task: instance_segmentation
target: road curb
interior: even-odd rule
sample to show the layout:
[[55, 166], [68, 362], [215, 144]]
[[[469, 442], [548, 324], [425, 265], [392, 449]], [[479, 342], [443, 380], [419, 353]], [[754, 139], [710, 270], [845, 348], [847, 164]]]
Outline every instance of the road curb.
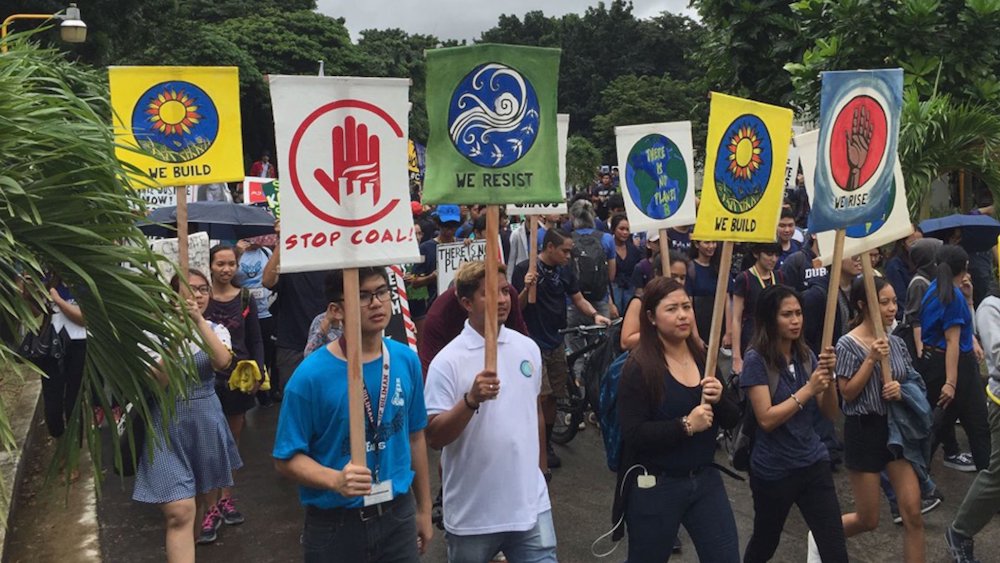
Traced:
[[41, 380], [32, 373], [27, 373], [20, 393], [9, 409], [8, 416], [11, 424], [16, 447], [9, 452], [0, 452], [0, 473], [3, 481], [0, 496], [0, 518], [7, 524], [0, 527], [0, 562], [5, 560], [8, 528], [15, 518], [15, 501], [18, 497], [25, 467], [25, 454], [36, 438], [36, 423], [41, 411]]

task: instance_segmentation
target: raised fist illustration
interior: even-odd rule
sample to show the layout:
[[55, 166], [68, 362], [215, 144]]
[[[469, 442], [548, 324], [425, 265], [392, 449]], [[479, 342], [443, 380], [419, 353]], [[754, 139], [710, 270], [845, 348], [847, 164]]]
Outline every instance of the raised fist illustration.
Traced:
[[847, 149], [847, 156], [850, 174], [846, 191], [856, 190], [860, 185], [861, 170], [868, 157], [870, 144], [874, 129], [870, 117], [870, 111], [863, 106], [853, 110], [851, 128], [850, 132], [845, 131], [845, 138]]
[[358, 125], [354, 117], [347, 117], [343, 126], [335, 126], [332, 131], [332, 169], [329, 174], [321, 169], [314, 170], [314, 177], [338, 204], [342, 204], [342, 198], [369, 194], [372, 199], [372, 205], [376, 205], [380, 198], [380, 144], [378, 136], [369, 136], [367, 125], [362, 124]]

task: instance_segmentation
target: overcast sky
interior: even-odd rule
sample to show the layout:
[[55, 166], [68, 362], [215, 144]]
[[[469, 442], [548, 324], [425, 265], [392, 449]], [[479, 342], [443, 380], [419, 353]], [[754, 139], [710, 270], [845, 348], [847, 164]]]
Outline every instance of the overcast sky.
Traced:
[[[400, 28], [410, 33], [432, 34], [442, 39], [476, 39], [484, 31], [496, 25], [500, 14], [514, 14], [522, 17], [526, 12], [541, 9], [546, 16], [560, 16], [570, 12], [583, 13], [588, 6], [596, 5], [598, 0], [359, 0], [318, 0], [319, 12], [335, 17], [344, 17], [353, 40], [357, 40], [360, 31], [366, 29]], [[695, 12], [687, 7], [689, 0], [633, 0], [634, 14], [640, 18], [651, 17], [663, 11], [669, 11], [694, 16]]]

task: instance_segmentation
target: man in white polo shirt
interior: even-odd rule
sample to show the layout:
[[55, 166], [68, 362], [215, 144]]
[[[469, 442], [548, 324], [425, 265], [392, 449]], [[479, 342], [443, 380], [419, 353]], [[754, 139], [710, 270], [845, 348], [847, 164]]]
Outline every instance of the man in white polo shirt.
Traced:
[[455, 275], [455, 290], [469, 318], [462, 333], [441, 350], [430, 365], [425, 386], [425, 400], [428, 417], [427, 438], [431, 447], [443, 450], [441, 461], [443, 472], [443, 507], [449, 562], [486, 563], [500, 550], [513, 562], [556, 562], [556, 540], [546, 482], [540, 465], [544, 459], [538, 423], [540, 415], [538, 397], [541, 390], [541, 352], [533, 340], [503, 326], [511, 306], [504, 266], [500, 266], [498, 306], [497, 373], [484, 371], [484, 332], [486, 305], [484, 262], [466, 263]]

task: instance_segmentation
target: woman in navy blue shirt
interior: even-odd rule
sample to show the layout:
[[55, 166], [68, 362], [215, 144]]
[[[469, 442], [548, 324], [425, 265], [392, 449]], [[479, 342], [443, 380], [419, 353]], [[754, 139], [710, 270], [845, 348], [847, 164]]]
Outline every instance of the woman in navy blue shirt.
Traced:
[[817, 361], [802, 337], [802, 306], [800, 296], [793, 290], [780, 284], [767, 287], [760, 293], [755, 311], [756, 329], [740, 375], [740, 386], [746, 390], [758, 424], [750, 462], [750, 484], [754, 505], [754, 528], [743, 559], [744, 563], [769, 562], [777, 548], [791, 505], [796, 504], [810, 530], [823, 562], [847, 562], [846, 542], [827, 449], [814, 428], [814, 420], [819, 413], [831, 420], [839, 414], [836, 393], [829, 388], [835, 362], [834, 347], [828, 347]]
[[643, 253], [633, 242], [627, 217], [623, 214], [618, 214], [613, 216], [610, 223], [616, 250], [616, 266], [612, 297], [617, 310], [624, 313], [636, 287], [633, 283], [633, 273], [637, 265], [643, 258]]
[[739, 546], [734, 516], [719, 472], [714, 465], [715, 440], [719, 427], [733, 427], [739, 419], [738, 408], [731, 398], [724, 398], [719, 377], [704, 377], [705, 352], [693, 335], [694, 319], [691, 302], [681, 282], [658, 276], [646, 286], [642, 302], [639, 343], [623, 368], [617, 400], [617, 407], [623, 445], [619, 486], [629, 538], [628, 562], [633, 563], [669, 561], [678, 527], [683, 524], [691, 537], [700, 560], [724, 563], [739, 561]]
[[712, 312], [719, 274], [720, 256], [717, 251], [718, 243], [714, 241], [704, 241], [696, 240], [692, 242], [691, 252], [692, 264], [691, 273], [687, 278], [687, 288], [692, 300], [697, 320], [698, 334], [702, 339], [707, 340], [711, 332]]
[[943, 245], [938, 251], [936, 257], [937, 275], [928, 288], [921, 305], [920, 320], [923, 355], [920, 361], [920, 371], [925, 380], [929, 403], [943, 407], [944, 412], [932, 441], [932, 457], [943, 429], [952, 426], [959, 417], [969, 441], [971, 451], [977, 470], [988, 468], [991, 450], [984, 387], [979, 370], [979, 364], [974, 351], [974, 329], [970, 307], [959, 287], [968, 270], [969, 256], [963, 248], [952, 245]]

